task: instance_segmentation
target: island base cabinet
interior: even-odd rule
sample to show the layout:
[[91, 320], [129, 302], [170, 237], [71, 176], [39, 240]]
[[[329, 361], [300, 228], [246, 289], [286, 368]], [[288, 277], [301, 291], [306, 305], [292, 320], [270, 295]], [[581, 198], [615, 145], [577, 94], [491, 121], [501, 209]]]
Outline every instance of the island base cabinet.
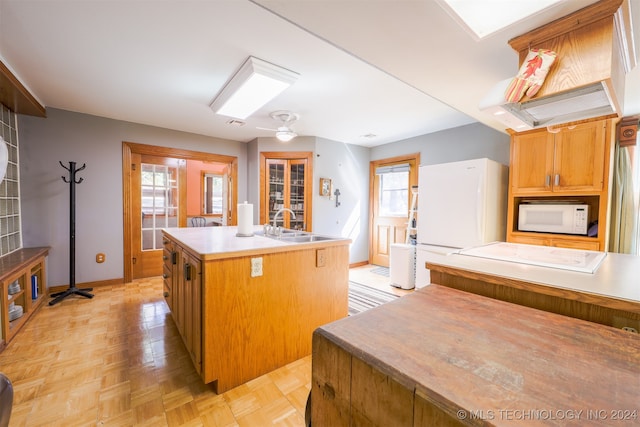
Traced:
[[202, 370], [202, 336], [201, 329], [202, 325], [201, 310], [202, 299], [201, 298], [201, 264], [199, 260], [192, 255], [185, 251], [182, 251], [181, 260], [180, 276], [178, 280], [179, 286], [179, 297], [181, 328], [182, 338], [186, 348], [199, 375]]
[[339, 427], [361, 426], [438, 427], [461, 426], [462, 422], [451, 417], [431, 402], [426, 393], [414, 392], [413, 387], [404, 385], [385, 374], [370, 364], [349, 353], [320, 334], [315, 332], [313, 339], [313, 363], [311, 397], [311, 425]]
[[[440, 409], [436, 403], [432, 402], [427, 393], [417, 389], [415, 393], [414, 412], [414, 426], [427, 427], [431, 426], [446, 427], [454, 427], [467, 425], [460, 420], [462, 419], [452, 417], [447, 413]], [[468, 411], [461, 412], [459, 413], [464, 413], [466, 418]]]
[[186, 250], [165, 238], [164, 291], [165, 299], [168, 305], [177, 328], [196, 370], [200, 374], [202, 370], [202, 340], [201, 327], [202, 323], [201, 312], [202, 299], [201, 278], [202, 269], [200, 260]]
[[351, 386], [351, 354], [327, 340], [322, 336], [314, 332], [312, 359], [313, 363], [311, 393], [312, 404], [311, 409], [312, 425], [331, 426], [350, 426], [351, 412], [350, 408]]
[[[311, 354], [312, 336], [314, 329], [348, 315], [348, 244], [317, 248], [298, 249], [291, 251], [213, 260], [204, 262], [202, 297], [203, 379], [205, 383], [215, 382], [216, 393], [223, 392]], [[251, 276], [251, 258], [262, 258], [263, 275], [255, 277]], [[317, 266], [318, 251], [322, 251], [323, 265]]]

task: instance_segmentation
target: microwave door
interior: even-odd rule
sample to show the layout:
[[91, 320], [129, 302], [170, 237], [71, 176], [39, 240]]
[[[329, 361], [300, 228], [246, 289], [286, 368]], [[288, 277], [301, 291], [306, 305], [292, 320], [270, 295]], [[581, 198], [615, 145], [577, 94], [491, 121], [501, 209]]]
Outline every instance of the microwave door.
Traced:
[[585, 204], [521, 204], [519, 207], [518, 230], [552, 233], [575, 234], [586, 235], [587, 233], [589, 218], [589, 206]]

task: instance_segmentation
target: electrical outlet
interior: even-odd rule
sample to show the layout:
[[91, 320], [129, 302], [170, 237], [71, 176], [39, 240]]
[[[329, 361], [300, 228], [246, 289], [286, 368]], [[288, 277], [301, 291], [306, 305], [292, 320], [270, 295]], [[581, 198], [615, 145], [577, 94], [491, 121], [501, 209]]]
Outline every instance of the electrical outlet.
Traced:
[[324, 249], [318, 249], [316, 252], [316, 267], [324, 267], [326, 263], [326, 250]]
[[251, 258], [251, 277], [258, 277], [263, 275], [263, 262], [262, 264], [263, 258], [261, 257], [257, 257], [255, 258]]
[[106, 258], [105, 254], [103, 253], [100, 253], [96, 254], [96, 263], [101, 263], [105, 262]]
[[640, 319], [632, 319], [627, 317], [617, 316], [613, 316], [613, 321], [612, 326], [622, 329], [629, 332], [638, 333], [640, 330]]

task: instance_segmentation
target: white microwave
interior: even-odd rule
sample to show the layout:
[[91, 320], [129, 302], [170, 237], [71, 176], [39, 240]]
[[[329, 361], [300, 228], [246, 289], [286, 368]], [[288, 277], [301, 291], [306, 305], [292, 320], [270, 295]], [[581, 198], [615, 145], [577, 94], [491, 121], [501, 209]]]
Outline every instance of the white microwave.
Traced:
[[588, 230], [589, 206], [584, 204], [550, 204], [545, 203], [541, 204], [519, 204], [518, 231], [527, 231], [555, 233], [586, 235]]

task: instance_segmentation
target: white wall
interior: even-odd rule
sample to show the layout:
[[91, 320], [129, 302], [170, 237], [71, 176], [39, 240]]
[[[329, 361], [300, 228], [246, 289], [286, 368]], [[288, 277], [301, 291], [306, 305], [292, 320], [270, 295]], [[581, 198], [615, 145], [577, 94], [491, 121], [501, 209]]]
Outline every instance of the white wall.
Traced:
[[[316, 144], [316, 153], [314, 170], [313, 205], [313, 230], [318, 233], [333, 235], [350, 238], [352, 242], [350, 248], [350, 263], [356, 263], [368, 260], [369, 225], [368, 221], [369, 199], [369, 148], [318, 138]], [[328, 178], [332, 180], [333, 190], [340, 189], [339, 201], [341, 206], [336, 207], [335, 198], [322, 197], [319, 193], [319, 178]]]
[[[79, 166], [86, 162], [86, 169], [77, 174], [84, 181], [76, 187], [76, 283], [123, 278], [123, 254], [122, 141], [238, 156], [238, 200], [246, 199], [246, 144], [83, 114], [48, 108], [46, 119], [20, 115], [18, 119], [20, 146], [20, 174], [23, 241], [24, 247], [51, 246], [48, 263], [48, 286], [65, 285], [69, 283], [69, 184], [65, 184], [60, 177], [68, 174], [57, 162], [76, 161]], [[106, 253], [106, 263], [95, 263], [95, 255], [100, 252]]]

